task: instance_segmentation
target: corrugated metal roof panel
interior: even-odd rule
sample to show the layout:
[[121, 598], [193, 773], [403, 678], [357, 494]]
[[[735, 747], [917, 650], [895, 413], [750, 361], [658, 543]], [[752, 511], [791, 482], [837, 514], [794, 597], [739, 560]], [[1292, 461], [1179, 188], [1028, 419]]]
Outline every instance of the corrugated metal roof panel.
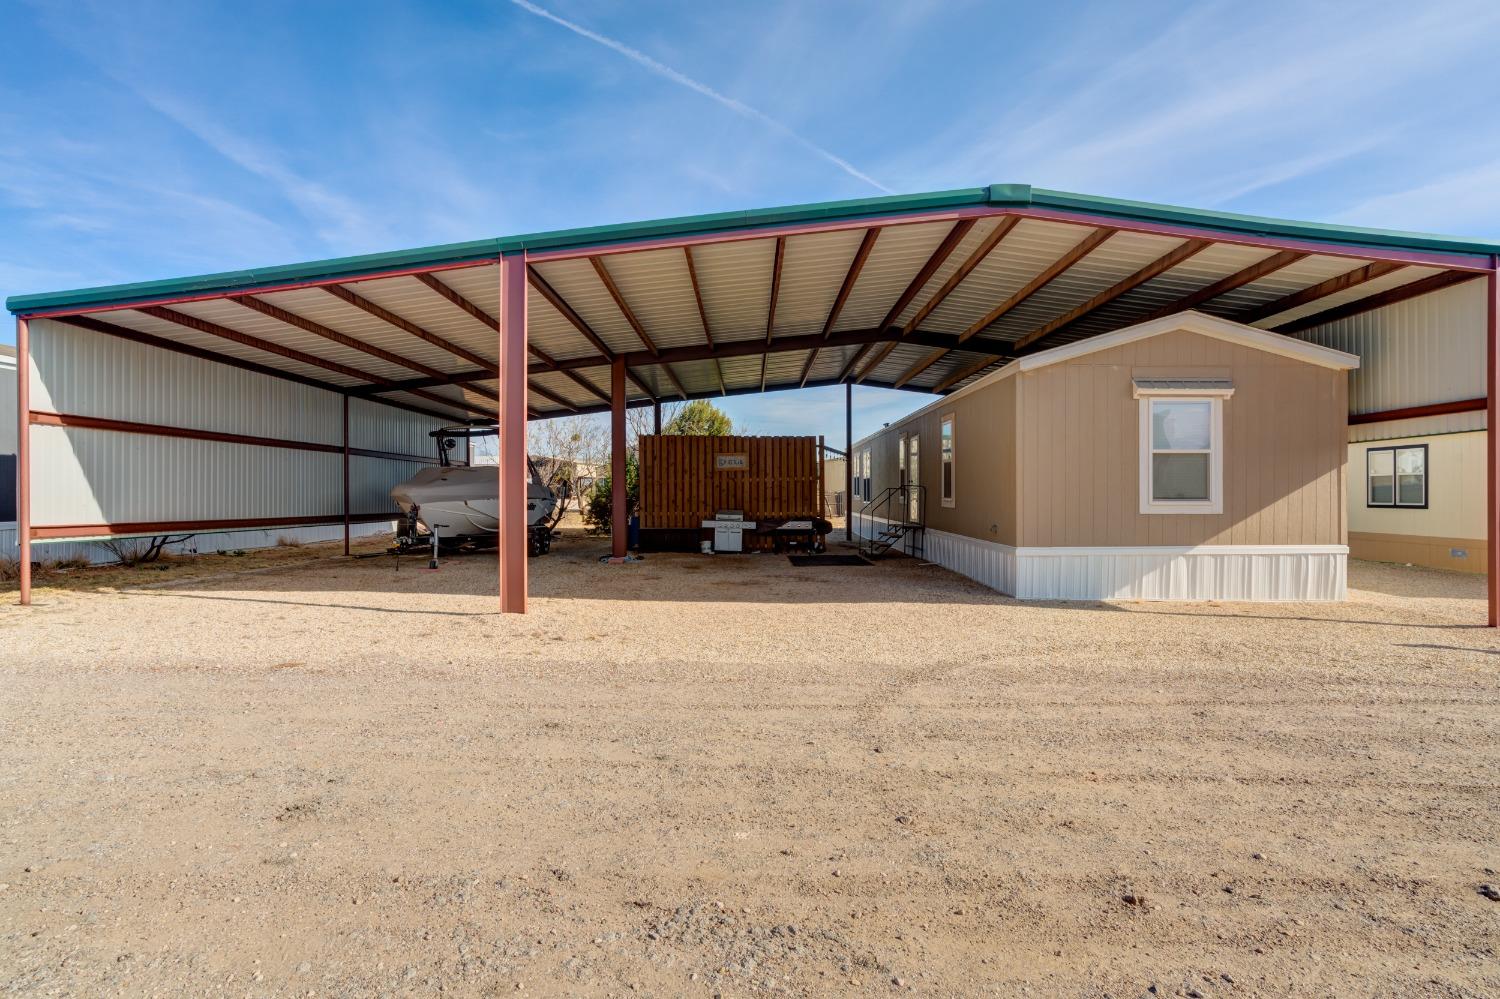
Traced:
[[601, 259], [628, 306], [659, 349], [700, 345], [704, 343], [701, 323], [685, 258], [680, 247], [611, 255]]
[[948, 256], [912, 300], [896, 318], [896, 324], [904, 327], [910, 320], [943, 286], [976, 251], [1002, 221], [996, 218], [980, 219]]
[[1295, 309], [1283, 312], [1251, 324], [1261, 328], [1271, 328], [1322, 312], [1333, 307], [1367, 297], [1439, 273], [1437, 269], [1421, 267], [1404, 267], [1350, 288], [1321, 298]]
[[775, 239], [763, 239], [694, 247], [695, 268], [715, 343], [764, 338], [775, 253]]
[[303, 353], [312, 355], [390, 380], [400, 380], [420, 376], [412, 367], [393, 363], [268, 317], [232, 302], [223, 299], [181, 304], [176, 310], [217, 324]]
[[534, 288], [528, 287], [528, 343], [555, 359], [566, 359], [597, 356], [599, 352], [581, 333]]
[[901, 342], [877, 365], [865, 375], [865, 380], [878, 382], [893, 383], [912, 367], [931, 353], [931, 348]]
[[848, 230], [789, 237], [786, 246], [781, 284], [778, 296], [775, 328], [777, 336], [793, 336], [820, 333], [866, 230]]
[[589, 262], [583, 259], [550, 261], [534, 265], [535, 269], [553, 289], [614, 352], [622, 353], [644, 349], [643, 345]]
[[1230, 318], [1366, 265], [1369, 261], [1353, 260], [1348, 258], [1312, 255], [1217, 299], [1202, 311]]
[[861, 272], [835, 327], [836, 331], [869, 329], [880, 323], [935, 250], [952, 229], [955, 223], [945, 221], [888, 226], [882, 231]]
[[986, 335], [1013, 340], [1021, 337], [1081, 304], [1164, 255], [1182, 243], [1181, 239], [1129, 232], [1117, 232], [1087, 256], [1022, 302], [985, 331]]
[[[471, 365], [452, 353], [387, 323], [360, 309], [320, 289], [308, 288], [256, 296], [267, 302], [301, 317], [396, 354], [416, 360], [440, 370], [453, 371], [467, 369]], [[493, 338], [488, 350], [476, 351], [480, 356], [493, 359], [496, 355]], [[408, 371], [398, 377], [413, 377]], [[248, 310], [241, 309], [249, 316], [256, 315]]]
[[969, 276], [924, 320], [923, 328], [931, 331], [958, 334], [1019, 291], [1031, 280], [1093, 232], [1089, 227], [1027, 219], [1021, 221]]
[[287, 359], [279, 355], [244, 345], [209, 334], [199, 333], [172, 322], [145, 315], [133, 310], [118, 310], [109, 314], [109, 322], [165, 339], [199, 348], [213, 353], [241, 359], [336, 386], [355, 386], [363, 383], [317, 366]]
[[497, 335], [493, 330], [457, 307], [414, 277], [402, 277], [360, 282], [346, 286], [349, 290], [382, 307], [409, 323], [486, 358], [496, 359], [498, 355]]

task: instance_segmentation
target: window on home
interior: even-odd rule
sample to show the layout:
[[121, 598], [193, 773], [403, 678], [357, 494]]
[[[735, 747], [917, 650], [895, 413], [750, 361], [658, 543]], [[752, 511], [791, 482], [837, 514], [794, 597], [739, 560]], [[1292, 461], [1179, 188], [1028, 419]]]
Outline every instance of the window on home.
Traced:
[[1367, 454], [1367, 507], [1427, 508], [1427, 444], [1368, 449]]
[[942, 417], [940, 435], [941, 495], [942, 506], [951, 507], [955, 505], [954, 427], [955, 419], [953, 415]]
[[1223, 424], [1223, 402], [1233, 394], [1232, 383], [1215, 379], [1135, 380], [1135, 391], [1141, 407], [1141, 512], [1155, 514], [1201, 514], [1222, 512]]
[[860, 498], [868, 503], [871, 497], [871, 451], [867, 447], [859, 455], [860, 466], [859, 481]]

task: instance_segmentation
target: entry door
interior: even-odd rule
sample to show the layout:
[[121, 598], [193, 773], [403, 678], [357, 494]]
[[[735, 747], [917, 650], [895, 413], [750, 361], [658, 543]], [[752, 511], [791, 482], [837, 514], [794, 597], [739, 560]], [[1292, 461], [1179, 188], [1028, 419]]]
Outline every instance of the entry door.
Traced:
[[921, 506], [919, 485], [921, 481], [919, 469], [919, 435], [906, 437], [904, 443], [905, 448], [904, 461], [906, 483], [913, 487], [906, 490], [907, 518], [908, 522], [918, 522], [921, 518]]

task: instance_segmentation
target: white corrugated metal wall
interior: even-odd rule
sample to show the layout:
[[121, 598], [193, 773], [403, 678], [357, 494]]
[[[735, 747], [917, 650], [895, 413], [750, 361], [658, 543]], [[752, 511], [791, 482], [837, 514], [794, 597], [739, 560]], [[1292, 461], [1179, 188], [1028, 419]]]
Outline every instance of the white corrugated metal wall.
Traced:
[[[1481, 277], [1452, 287], [1298, 333], [1299, 338], [1360, 356], [1362, 366], [1351, 375], [1349, 408], [1352, 414], [1381, 412], [1436, 403], [1483, 398], [1486, 393], [1485, 375], [1486, 281]], [[1483, 427], [1484, 413], [1470, 414], [1480, 421], [1463, 429]]]
[[[36, 527], [175, 521], [284, 520], [286, 524], [342, 517], [342, 454], [78, 427], [36, 426], [31, 430], [33, 522]], [[114, 420], [334, 446], [343, 444], [343, 400], [340, 394], [46, 320], [31, 323], [31, 395], [33, 412]], [[436, 454], [428, 433], [446, 421], [363, 399], [350, 400], [350, 447], [427, 458]], [[357, 455], [350, 460], [350, 510], [353, 515], [397, 514], [388, 490], [423, 465], [418, 461]], [[274, 543], [289, 530], [237, 530], [221, 539], [232, 548]], [[341, 537], [342, 525], [300, 527], [293, 536], [303, 540]], [[56, 557], [62, 546], [39, 546], [37, 558]], [[195, 544], [202, 550], [217, 550], [205, 537]], [[14, 547], [14, 529], [0, 547]]]
[[[1444, 568], [1463, 568], [1475, 560], [1466, 551], [1484, 542], [1482, 517], [1464, 516], [1463, 511], [1483, 510], [1486, 502], [1484, 470], [1441, 468], [1442, 462], [1483, 460], [1486, 411], [1481, 410], [1350, 425], [1349, 434], [1348, 494], [1351, 555], [1382, 559], [1398, 557]], [[1361, 356], [1361, 367], [1350, 375], [1350, 414], [1386, 412], [1439, 403], [1483, 399], [1486, 395], [1486, 280], [1482, 277], [1443, 290], [1305, 331], [1298, 337]], [[1370, 510], [1365, 496], [1366, 450], [1372, 441], [1428, 442], [1441, 437], [1441, 446], [1429, 447], [1429, 502], [1426, 508]], [[1391, 545], [1395, 537], [1412, 539], [1413, 545]], [[1449, 435], [1466, 435], [1480, 441], [1457, 441]], [[1465, 562], [1457, 561], [1456, 551], [1465, 551]]]

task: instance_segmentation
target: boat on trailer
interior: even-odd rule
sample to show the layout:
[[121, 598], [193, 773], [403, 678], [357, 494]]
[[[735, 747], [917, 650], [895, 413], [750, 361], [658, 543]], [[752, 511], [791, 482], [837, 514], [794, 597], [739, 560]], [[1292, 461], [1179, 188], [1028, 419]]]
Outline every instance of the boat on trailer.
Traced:
[[[497, 435], [496, 426], [450, 426], [428, 434], [436, 441], [439, 465], [426, 468], [391, 489], [390, 494], [405, 515], [399, 528], [397, 544], [404, 549], [430, 545], [450, 551], [466, 547], [491, 548], [498, 544], [499, 512], [499, 479], [497, 467], [454, 463], [453, 455], [459, 441]], [[555, 490], [548, 486], [528, 456], [527, 506], [528, 554], [535, 556], [547, 553], [570, 492], [565, 481]]]

